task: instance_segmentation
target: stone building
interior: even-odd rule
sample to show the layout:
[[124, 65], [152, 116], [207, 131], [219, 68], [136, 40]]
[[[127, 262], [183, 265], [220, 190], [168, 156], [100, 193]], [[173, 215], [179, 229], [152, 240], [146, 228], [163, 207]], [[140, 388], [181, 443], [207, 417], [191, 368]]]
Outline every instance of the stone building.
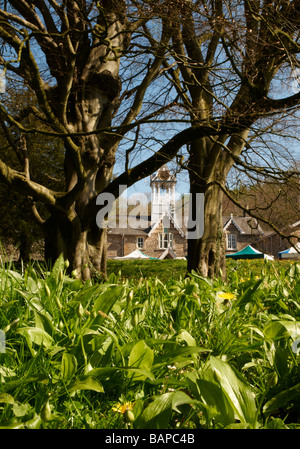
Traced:
[[230, 254], [239, 251], [249, 245], [256, 247], [260, 241], [264, 234], [264, 232], [259, 224], [256, 219], [248, 216], [235, 216], [235, 218], [232, 214], [229, 216], [223, 216], [223, 229], [225, 236], [226, 254]]
[[[152, 190], [151, 201], [151, 216], [140, 217], [140, 225], [139, 229], [114, 227], [108, 230], [108, 245], [107, 252], [108, 258], [123, 257], [128, 255], [137, 249], [148, 256], [156, 258], [185, 258], [187, 255], [187, 247], [186, 230], [182, 221], [176, 214], [176, 203], [175, 199], [176, 177], [172, 175], [165, 164], [156, 174], [151, 176], [150, 181], [150, 185]], [[258, 242], [264, 233], [257, 221], [249, 216], [235, 217], [231, 216], [223, 216], [223, 229], [225, 234], [226, 244], [226, 253], [233, 253], [242, 249], [248, 245], [257, 246]], [[179, 213], [183, 214], [181, 208]]]
[[[184, 225], [182, 206], [176, 203], [176, 176], [170, 172], [166, 164], [150, 177], [151, 197], [151, 211], [149, 216], [145, 213], [139, 217], [139, 227], [127, 226], [128, 216], [119, 217], [115, 224], [108, 229], [107, 244], [107, 257], [111, 258], [127, 256], [137, 249], [147, 256], [158, 259], [169, 258], [187, 258], [187, 231]], [[223, 216], [223, 228], [227, 254], [235, 253], [250, 245], [264, 253], [278, 257], [278, 253], [290, 247], [291, 243], [274, 232], [264, 232], [256, 220], [246, 215], [242, 216], [231, 216]], [[0, 260], [17, 260], [19, 256], [17, 248], [8, 242], [2, 242], [3, 248], [0, 247]], [[283, 229], [283, 234], [294, 235], [293, 244], [300, 240], [300, 220]], [[32, 259], [43, 259], [43, 246], [44, 242], [40, 240], [35, 245], [31, 254]], [[122, 217], [126, 218], [124, 227], [121, 227]]]
[[282, 229], [282, 234], [285, 235], [293, 236], [289, 242], [287, 238], [282, 238], [279, 234], [273, 231], [265, 233], [260, 240], [258, 244], [258, 249], [277, 258], [279, 253], [279, 252], [283, 251], [300, 242], [300, 220], [299, 220]]
[[185, 258], [187, 251], [187, 245], [186, 234], [183, 228], [178, 225], [175, 214], [175, 195], [176, 177], [168, 169], [165, 164], [157, 173], [151, 176], [150, 181], [150, 185], [152, 189], [151, 202], [151, 215], [139, 217], [139, 227], [135, 229], [131, 227], [121, 228], [119, 226], [108, 229], [108, 241], [107, 254], [108, 258], [121, 257], [126, 256], [137, 249], [148, 256], [155, 258]]

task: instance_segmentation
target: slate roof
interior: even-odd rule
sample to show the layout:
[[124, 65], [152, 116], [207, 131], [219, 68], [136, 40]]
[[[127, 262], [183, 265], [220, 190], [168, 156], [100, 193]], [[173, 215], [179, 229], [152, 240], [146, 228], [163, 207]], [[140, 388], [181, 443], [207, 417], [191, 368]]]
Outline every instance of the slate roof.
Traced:
[[117, 228], [110, 228], [108, 231], [109, 234], [114, 235], [123, 235], [121, 234], [128, 235], [132, 235], [141, 236], [148, 235], [148, 233], [144, 231], [146, 230], [140, 229], [134, 229], [129, 227], [125, 228], [115, 227]]
[[232, 216], [223, 216], [223, 229], [225, 229], [231, 224], [232, 224], [236, 227], [239, 232], [243, 234], [258, 235], [262, 235], [265, 233], [264, 232], [259, 224], [256, 219], [248, 216], [234, 216], [230, 215]]
[[177, 225], [176, 220], [173, 220], [171, 216], [166, 212], [163, 217], [160, 218], [156, 223], [152, 225], [151, 221], [151, 217], [147, 216], [142, 216], [138, 218], [139, 224], [139, 228], [137, 229], [127, 226], [126, 228], [118, 226], [114, 227], [109, 227], [108, 233], [114, 235], [118, 234], [131, 235], [150, 235], [151, 231], [155, 229], [162, 220], [166, 214], [172, 222], [174, 226], [183, 237], [185, 232]]
[[[225, 230], [231, 224], [233, 224], [241, 234], [252, 235], [264, 235], [265, 233], [262, 229], [257, 220], [251, 217], [247, 216], [234, 216], [223, 216], [223, 229]], [[116, 227], [110, 227], [108, 232], [115, 235], [118, 234], [142, 236], [145, 235], [149, 235], [151, 231], [156, 225], [151, 226], [151, 220], [149, 216], [143, 216], [139, 218], [140, 222], [140, 226], [137, 230], [129, 226], [123, 228], [118, 226]], [[183, 234], [185, 233], [185, 228], [186, 227], [182, 226], [179, 232]], [[176, 220], [174, 224], [176, 228], [177, 227]], [[163, 219], [161, 218], [158, 223]]]

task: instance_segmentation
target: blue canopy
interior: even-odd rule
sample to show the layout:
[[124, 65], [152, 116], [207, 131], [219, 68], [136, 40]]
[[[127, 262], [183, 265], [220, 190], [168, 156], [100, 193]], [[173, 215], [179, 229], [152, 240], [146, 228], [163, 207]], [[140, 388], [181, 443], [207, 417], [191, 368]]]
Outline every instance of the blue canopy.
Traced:
[[296, 249], [293, 247], [291, 247], [285, 250], [278, 253], [279, 260], [280, 259], [284, 259], [282, 258], [291, 259], [300, 259], [300, 255], [298, 251], [300, 251], [300, 243], [299, 243], [295, 245], [297, 249]]

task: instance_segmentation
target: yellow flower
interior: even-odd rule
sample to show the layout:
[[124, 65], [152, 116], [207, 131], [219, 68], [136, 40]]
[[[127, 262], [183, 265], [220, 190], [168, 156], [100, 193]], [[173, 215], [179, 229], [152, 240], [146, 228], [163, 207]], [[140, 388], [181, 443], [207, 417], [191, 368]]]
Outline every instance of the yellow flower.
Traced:
[[124, 415], [127, 410], [131, 411], [133, 409], [134, 405], [134, 403], [130, 402], [126, 402], [122, 404], [120, 403], [118, 403], [113, 407], [112, 408], [113, 411], [121, 413]]
[[225, 292], [221, 292], [223, 293], [218, 294], [218, 298], [219, 298], [223, 299], [227, 301], [231, 300], [235, 300], [236, 298], [236, 296], [234, 294]]

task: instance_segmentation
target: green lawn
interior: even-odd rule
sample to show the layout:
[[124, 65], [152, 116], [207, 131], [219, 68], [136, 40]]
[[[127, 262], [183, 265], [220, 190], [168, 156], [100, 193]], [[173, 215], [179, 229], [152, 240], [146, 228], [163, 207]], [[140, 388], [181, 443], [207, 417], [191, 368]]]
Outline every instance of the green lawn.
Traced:
[[270, 429], [299, 428], [300, 411], [300, 367], [298, 349], [300, 334], [300, 265], [293, 263], [254, 261], [227, 261], [228, 281], [204, 279], [197, 275], [185, 276], [185, 261], [108, 261], [108, 281], [83, 283], [66, 275], [64, 261], [60, 258], [50, 271], [44, 271], [36, 264], [29, 266], [21, 273], [12, 267], [0, 269], [0, 428], [99, 429], [160, 429], [266, 428]]
[[126, 260], [122, 261], [116, 260], [108, 260], [107, 265], [107, 271], [109, 276], [112, 273], [117, 274], [120, 272], [123, 279], [130, 278], [139, 279], [140, 277], [145, 278], [151, 278], [158, 277], [163, 282], [169, 281], [172, 279], [178, 279], [182, 276], [185, 276], [186, 268], [186, 261], [182, 260]]
[[[107, 265], [107, 271], [109, 276], [112, 273], [119, 275], [124, 279], [129, 278], [138, 280], [140, 277], [145, 278], [158, 278], [163, 282], [180, 279], [180, 277], [185, 277], [187, 262], [184, 260], [172, 260], [167, 260], [108, 260]], [[265, 264], [263, 260], [258, 259], [256, 260], [227, 260], [226, 262], [227, 272], [229, 277], [237, 270], [240, 276], [247, 279], [251, 274], [256, 276], [261, 274], [262, 268]], [[268, 263], [279, 270], [289, 267], [293, 262], [277, 260]]]

